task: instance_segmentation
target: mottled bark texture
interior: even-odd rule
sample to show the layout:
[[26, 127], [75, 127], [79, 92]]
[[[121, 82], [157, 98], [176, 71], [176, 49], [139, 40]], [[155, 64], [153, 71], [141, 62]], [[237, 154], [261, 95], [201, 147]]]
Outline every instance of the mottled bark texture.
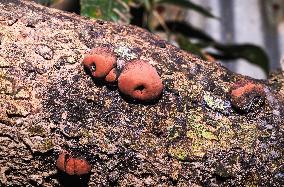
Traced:
[[[124, 26], [113, 23], [89, 19], [19, 0], [0, 0], [0, 7], [0, 170], [0, 186], [76, 186], [121, 186], [284, 186], [284, 135], [283, 131], [284, 101], [283, 77], [279, 74], [268, 81], [260, 81], [232, 73], [219, 64], [203, 61], [143, 30], [133, 26]], [[106, 47], [113, 50], [120, 65], [133, 60], [141, 59], [150, 63], [155, 67], [163, 82], [164, 88], [162, 95], [155, 103], [138, 103], [127, 98], [120, 93], [117, 86], [94, 80], [83, 67], [82, 61], [85, 54], [95, 47]], [[56, 168], [56, 161], [62, 150], [67, 152], [82, 163], [86, 162], [76, 158], [85, 159], [91, 166], [91, 172], [84, 176], [69, 176]], [[78, 172], [71, 164], [68, 173]]]

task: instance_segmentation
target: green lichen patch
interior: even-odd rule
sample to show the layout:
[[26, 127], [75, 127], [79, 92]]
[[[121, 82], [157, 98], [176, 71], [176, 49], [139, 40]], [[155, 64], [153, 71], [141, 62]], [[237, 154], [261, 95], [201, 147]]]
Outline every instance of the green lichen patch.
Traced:
[[30, 148], [33, 152], [36, 152], [45, 153], [54, 148], [54, 142], [53, 138], [49, 137], [46, 137], [44, 138], [40, 136], [34, 136], [30, 137], [24, 137], [23, 140]]
[[181, 148], [177, 148], [171, 147], [169, 149], [169, 154], [173, 157], [179, 160], [184, 161], [187, 159], [188, 155], [188, 151], [185, 150]]
[[45, 129], [40, 125], [31, 125], [27, 130], [31, 136], [39, 136], [43, 137], [47, 135], [47, 133]]
[[207, 129], [206, 128], [204, 125], [200, 124], [193, 124], [191, 127], [191, 131], [190, 129], [187, 133], [187, 136], [190, 138], [197, 137], [202, 138], [200, 137], [210, 140], [218, 140], [218, 137], [209, 130]]
[[[179, 137], [180, 137], [180, 130], [182, 130], [182, 127], [181, 126], [171, 125], [170, 126], [169, 125], [167, 129], [168, 131], [168, 138], [170, 141], [174, 140]], [[174, 124], [172, 121], [172, 123], [169, 121], [168, 120], [168, 124]]]
[[240, 131], [239, 129], [236, 145], [237, 146], [243, 147], [247, 152], [252, 153], [255, 147], [254, 147], [259, 135], [259, 132], [256, 125], [250, 124], [240, 124]]

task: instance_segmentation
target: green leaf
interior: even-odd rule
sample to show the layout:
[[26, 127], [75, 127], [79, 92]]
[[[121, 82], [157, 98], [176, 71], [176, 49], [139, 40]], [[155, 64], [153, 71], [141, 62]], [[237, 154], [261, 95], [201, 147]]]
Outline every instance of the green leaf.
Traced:
[[206, 56], [205, 58], [202, 52], [202, 46], [198, 44], [193, 43], [188, 39], [185, 37], [180, 35], [180, 36], [177, 37], [177, 41], [181, 49], [188, 51], [193, 54], [198, 56], [203, 59], [206, 59]]
[[179, 6], [185, 8], [191, 9], [198, 12], [199, 13], [200, 13], [205, 16], [213, 18], [215, 18], [215, 17], [212, 13], [201, 6], [194, 3], [188, 0], [157, 0], [156, 2], [157, 4], [161, 4], [165, 3], [174, 5]]
[[263, 49], [255, 45], [250, 44], [232, 45], [226, 45], [218, 43], [214, 43], [213, 47], [218, 50], [218, 53], [211, 53], [209, 54], [218, 59], [225, 60], [231, 60], [235, 59], [242, 58], [247, 60], [253, 64], [257, 65], [263, 69], [268, 75], [269, 71], [269, 59], [267, 55]]
[[82, 0], [80, 1], [81, 7], [81, 15], [94, 18], [112, 21], [118, 22], [129, 23], [131, 18], [130, 13], [129, 2], [130, 4], [131, 0]]
[[[178, 33], [188, 37], [191, 38], [199, 39], [199, 40], [210, 43], [215, 41], [214, 40], [214, 39], [203, 31], [194, 27], [190, 24], [182, 21], [167, 21], [165, 22], [168, 29], [173, 33]], [[157, 30], [163, 30], [163, 28], [160, 24], [156, 29]]]

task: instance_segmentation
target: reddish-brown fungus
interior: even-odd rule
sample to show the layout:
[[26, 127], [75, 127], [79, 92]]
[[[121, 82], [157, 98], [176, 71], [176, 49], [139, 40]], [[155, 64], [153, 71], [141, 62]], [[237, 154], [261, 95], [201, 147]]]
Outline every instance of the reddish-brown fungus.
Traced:
[[90, 165], [85, 159], [81, 158], [75, 158], [73, 157], [69, 154], [65, 152], [62, 152], [59, 156], [56, 163], [57, 168], [62, 171], [68, 174], [69, 175], [83, 175], [87, 174], [91, 171], [91, 167]]
[[117, 71], [114, 67], [108, 74], [105, 78], [105, 81], [112, 83], [113, 83], [117, 80], [118, 74], [117, 76]]
[[118, 86], [121, 92], [126, 95], [132, 98], [133, 99], [144, 101], [149, 101], [154, 100], [159, 97], [162, 92], [163, 88], [163, 85], [159, 75], [158, 74], [155, 68], [149, 64], [149, 63], [142, 60], [137, 60], [126, 64], [126, 65], [123, 70], [118, 79]]
[[252, 82], [250, 81], [243, 81], [245, 82], [238, 83], [234, 85], [232, 89], [230, 94], [231, 100], [232, 105], [239, 110], [247, 112], [256, 108], [263, 104], [265, 96], [264, 88], [261, 84]]
[[103, 78], [108, 75], [111, 70], [112, 70], [116, 63], [116, 58], [113, 52], [106, 48], [99, 47], [92, 50], [91, 50], [90, 54], [86, 55], [83, 61], [84, 66], [89, 69], [92, 74], [93, 77], [98, 78]]

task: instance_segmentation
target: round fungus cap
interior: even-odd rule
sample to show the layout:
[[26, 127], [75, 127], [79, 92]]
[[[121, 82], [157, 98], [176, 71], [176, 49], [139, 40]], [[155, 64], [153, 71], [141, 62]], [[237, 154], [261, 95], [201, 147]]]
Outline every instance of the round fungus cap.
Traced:
[[62, 152], [59, 156], [57, 160], [56, 165], [59, 170], [68, 174], [69, 175], [83, 175], [87, 174], [91, 171], [91, 167], [90, 165], [85, 159], [81, 158], [75, 158], [73, 157], [69, 154], [65, 152]]
[[113, 83], [117, 81], [118, 74], [116, 68], [113, 68], [107, 75], [105, 78], [105, 82], [106, 81], [110, 83]]
[[138, 60], [127, 63], [125, 66], [118, 79], [118, 86], [121, 92], [127, 96], [131, 97], [133, 99], [143, 101], [151, 101], [157, 99], [161, 94], [163, 89], [163, 85], [159, 75], [158, 74], [156, 70], [152, 65], [145, 61], [141, 60]]
[[116, 64], [116, 58], [113, 52], [107, 48], [98, 47], [91, 50], [90, 54], [86, 55], [83, 61], [84, 66], [89, 69], [93, 77], [98, 78], [102, 78], [106, 77]]

